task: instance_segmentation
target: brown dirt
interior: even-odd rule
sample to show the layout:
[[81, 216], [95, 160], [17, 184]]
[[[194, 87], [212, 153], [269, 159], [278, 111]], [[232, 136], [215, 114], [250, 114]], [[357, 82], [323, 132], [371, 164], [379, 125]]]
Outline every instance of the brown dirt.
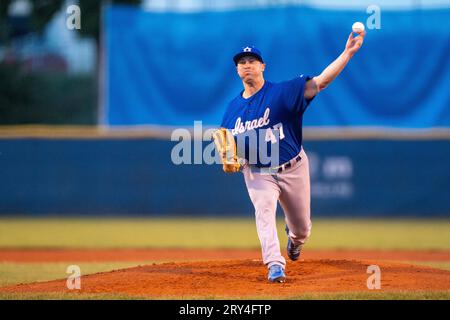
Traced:
[[138, 296], [156, 297], [286, 297], [315, 292], [342, 292], [369, 291], [366, 285], [367, 277], [367, 266], [375, 264], [381, 268], [381, 291], [450, 291], [450, 271], [399, 263], [393, 261], [433, 261], [450, 262], [450, 251], [387, 251], [365, 250], [305, 250], [300, 261], [287, 263], [287, 282], [283, 284], [271, 284], [266, 281], [266, 269], [262, 264], [259, 250], [207, 250], [161, 249], [86, 250], [42, 249], [0, 249], [0, 261], [25, 263], [38, 262], [106, 262], [133, 261], [173, 261], [169, 263], [160, 263], [82, 276], [82, 290], [67, 290], [65, 279], [39, 283], [23, 284], [0, 288], [0, 292], [21, 293], [53, 292], [126, 294]]
[[311, 260], [303, 260], [287, 263], [287, 282], [283, 284], [271, 284], [266, 279], [266, 269], [259, 260], [245, 260], [233, 260], [194, 262], [176, 262], [148, 265], [83, 276], [81, 280], [81, 290], [67, 290], [65, 279], [39, 283], [24, 284], [0, 288], [0, 292], [19, 293], [29, 293], [46, 292], [59, 293], [70, 292], [74, 294], [83, 293], [122, 294], [160, 298], [225, 297], [286, 297], [315, 292], [374, 292], [366, 287], [367, 277], [367, 267], [372, 264], [377, 264], [381, 270], [381, 291], [450, 291], [450, 271], [398, 263], [362, 260], [331, 260], [327, 259]]

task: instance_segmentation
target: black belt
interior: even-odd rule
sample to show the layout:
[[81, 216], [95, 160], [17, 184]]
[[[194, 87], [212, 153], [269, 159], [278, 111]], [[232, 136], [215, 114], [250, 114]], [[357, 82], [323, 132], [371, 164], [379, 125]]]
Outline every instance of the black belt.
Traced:
[[272, 174], [279, 173], [291, 167], [297, 163], [301, 160], [301, 156], [299, 155], [289, 161], [279, 166], [273, 167], [257, 167], [249, 166], [251, 167], [267, 174]]
[[[289, 161], [277, 167], [273, 168], [273, 169], [277, 170], [277, 173], [279, 173], [289, 168], [301, 160], [301, 156], [299, 155], [294, 159]], [[277, 168], [279, 169], [276, 169]]]

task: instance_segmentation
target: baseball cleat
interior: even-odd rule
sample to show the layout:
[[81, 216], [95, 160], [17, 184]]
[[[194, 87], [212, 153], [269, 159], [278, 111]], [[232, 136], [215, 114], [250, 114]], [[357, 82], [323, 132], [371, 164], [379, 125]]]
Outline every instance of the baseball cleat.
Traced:
[[289, 258], [293, 261], [295, 261], [299, 259], [301, 251], [302, 246], [300, 245], [295, 245], [292, 241], [289, 235], [289, 230], [287, 226], [286, 227], [285, 229], [288, 236], [287, 249], [287, 254]]
[[268, 279], [271, 283], [272, 282], [284, 283], [286, 278], [283, 267], [281, 265], [275, 264], [270, 267], [268, 273]]

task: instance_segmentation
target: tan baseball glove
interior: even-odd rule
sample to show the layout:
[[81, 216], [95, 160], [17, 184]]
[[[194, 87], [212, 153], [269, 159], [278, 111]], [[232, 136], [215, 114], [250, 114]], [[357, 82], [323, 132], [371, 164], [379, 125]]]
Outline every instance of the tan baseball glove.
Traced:
[[213, 133], [213, 137], [215, 144], [217, 152], [220, 154], [223, 165], [223, 170], [226, 172], [231, 173], [240, 171], [242, 167], [237, 158], [237, 150], [236, 143], [232, 134], [228, 129], [224, 128], [220, 128]]

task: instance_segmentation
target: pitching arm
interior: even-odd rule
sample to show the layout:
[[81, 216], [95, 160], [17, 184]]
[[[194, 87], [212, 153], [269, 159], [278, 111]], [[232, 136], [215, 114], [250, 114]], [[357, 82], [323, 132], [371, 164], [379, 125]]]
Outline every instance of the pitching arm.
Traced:
[[358, 51], [362, 44], [366, 33], [365, 31], [359, 32], [357, 37], [353, 37], [353, 32], [351, 32], [348, 39], [344, 50], [339, 57], [326, 67], [320, 75], [313, 78], [306, 83], [305, 88], [304, 97], [307, 99], [311, 99], [319, 92], [327, 87], [341, 72], [348, 63], [355, 53]]

